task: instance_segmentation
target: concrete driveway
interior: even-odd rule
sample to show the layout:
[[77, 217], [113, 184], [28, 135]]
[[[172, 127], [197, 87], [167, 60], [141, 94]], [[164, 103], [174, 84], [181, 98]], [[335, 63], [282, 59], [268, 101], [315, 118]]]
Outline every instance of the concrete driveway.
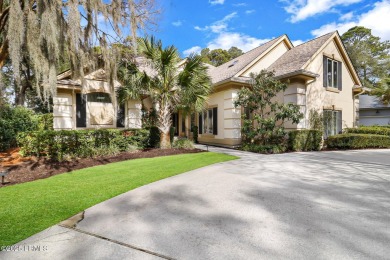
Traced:
[[206, 167], [144, 186], [87, 209], [82, 219], [74, 229], [56, 225], [19, 243], [19, 252], [0, 252], [0, 258], [5, 259], [157, 259], [161, 258], [186, 259], [390, 259], [390, 150], [295, 153], [276, 155], [261, 155], [211, 147], [210, 150], [234, 154], [242, 159]]

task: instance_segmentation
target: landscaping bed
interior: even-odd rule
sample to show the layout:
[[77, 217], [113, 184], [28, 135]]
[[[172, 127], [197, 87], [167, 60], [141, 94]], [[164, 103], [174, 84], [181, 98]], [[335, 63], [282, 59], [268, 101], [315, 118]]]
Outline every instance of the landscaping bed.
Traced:
[[[9, 172], [5, 179], [7, 183], [3, 185], [0, 183], [0, 188], [6, 186], [47, 178], [59, 174], [98, 165], [102, 165], [115, 162], [141, 158], [150, 158], [171, 155], [194, 153], [204, 152], [203, 150], [197, 149], [145, 149], [147, 150], [142, 150], [130, 152], [121, 152], [120, 154], [113, 156], [105, 156], [94, 158], [81, 158], [68, 161], [62, 161], [60, 162], [48, 159], [43, 157], [39, 159], [35, 157], [26, 158], [14, 160], [9, 160], [12, 158], [19, 158], [16, 152], [8, 153], [9, 157], [7, 160], [6, 157], [7, 153], [3, 153], [3, 157], [0, 161], [0, 172], [8, 168]], [[14, 164], [8, 163], [13, 162]]]

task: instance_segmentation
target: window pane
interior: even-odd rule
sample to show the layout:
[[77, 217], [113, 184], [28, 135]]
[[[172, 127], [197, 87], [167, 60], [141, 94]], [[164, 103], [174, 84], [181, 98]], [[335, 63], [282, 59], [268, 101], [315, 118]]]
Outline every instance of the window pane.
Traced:
[[332, 78], [332, 60], [328, 59], [327, 62], [327, 85], [328, 87], [332, 87], [332, 81], [333, 83]]
[[90, 102], [108, 103], [111, 103], [111, 99], [109, 94], [107, 93], [98, 92], [96, 93], [88, 93], [87, 96], [87, 101]]
[[213, 133], [213, 111], [214, 110], [210, 109], [208, 111], [208, 116], [209, 124], [208, 133]]
[[338, 81], [337, 83], [338, 78], [337, 71], [338, 71], [337, 69], [337, 65], [338, 65], [336, 61], [333, 61], [333, 87], [338, 87]]
[[207, 123], [208, 125], [207, 121], [208, 123], [207, 116], [207, 111], [204, 111], [203, 114], [203, 133], [207, 133]]

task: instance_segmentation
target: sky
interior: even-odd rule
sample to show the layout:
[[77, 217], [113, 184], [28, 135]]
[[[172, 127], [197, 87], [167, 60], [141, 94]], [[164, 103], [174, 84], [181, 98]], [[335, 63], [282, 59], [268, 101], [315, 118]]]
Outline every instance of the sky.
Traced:
[[245, 52], [258, 46], [265, 42], [286, 33], [295, 46], [296, 45], [335, 30], [342, 34], [352, 27], [358, 25], [372, 29], [372, 33], [384, 40], [390, 40], [390, 0], [271, 0], [267, 1], [263, 0], [160, 0], [160, 5], [163, 9], [156, 31], [148, 32], [162, 40], [164, 45], [175, 45], [184, 58], [193, 52], [199, 53], [202, 48], [218, 49], [216, 48], [228, 49], [234, 45]]

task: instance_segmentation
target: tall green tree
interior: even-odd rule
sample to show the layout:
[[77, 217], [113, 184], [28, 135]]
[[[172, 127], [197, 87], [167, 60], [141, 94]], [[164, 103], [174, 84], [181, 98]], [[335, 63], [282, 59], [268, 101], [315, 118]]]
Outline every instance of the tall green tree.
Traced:
[[357, 26], [350, 29], [341, 36], [343, 42], [354, 66], [365, 87], [373, 88], [380, 81], [389, 76], [390, 72], [390, 41], [381, 41], [380, 37], [372, 35], [371, 29], [360, 26]]
[[139, 53], [143, 58], [139, 58], [133, 63], [126, 61], [119, 70], [118, 78], [124, 86], [119, 89], [119, 98], [122, 102], [126, 100], [136, 98], [142, 95], [149, 95], [157, 113], [157, 126], [160, 131], [160, 148], [167, 148], [171, 147], [169, 131], [172, 123], [172, 113], [178, 107], [183, 107], [190, 106], [194, 109], [199, 110], [203, 107], [211, 88], [211, 82], [207, 72], [207, 68], [202, 61], [201, 57], [196, 55], [190, 55], [186, 60], [181, 61], [177, 48], [173, 46], [163, 47], [162, 42], [152, 37], [146, 37], [138, 40], [138, 47]]
[[238, 48], [233, 46], [229, 50], [217, 49], [211, 50], [207, 48], [202, 49], [200, 54], [203, 62], [210, 64], [214, 66], [219, 66], [229, 61], [230, 60], [235, 58], [243, 54], [242, 50]]
[[244, 108], [245, 112], [242, 116], [243, 120], [242, 131], [242, 141], [244, 145], [278, 145], [282, 144], [286, 135], [284, 124], [287, 121], [297, 124], [303, 118], [303, 114], [299, 111], [299, 106], [290, 103], [286, 104], [275, 100], [277, 94], [286, 90], [288, 85], [274, 78], [274, 73], [263, 70], [258, 74], [251, 74], [252, 83], [250, 87], [240, 89], [237, 100], [235, 102], [236, 107], [240, 106]]

